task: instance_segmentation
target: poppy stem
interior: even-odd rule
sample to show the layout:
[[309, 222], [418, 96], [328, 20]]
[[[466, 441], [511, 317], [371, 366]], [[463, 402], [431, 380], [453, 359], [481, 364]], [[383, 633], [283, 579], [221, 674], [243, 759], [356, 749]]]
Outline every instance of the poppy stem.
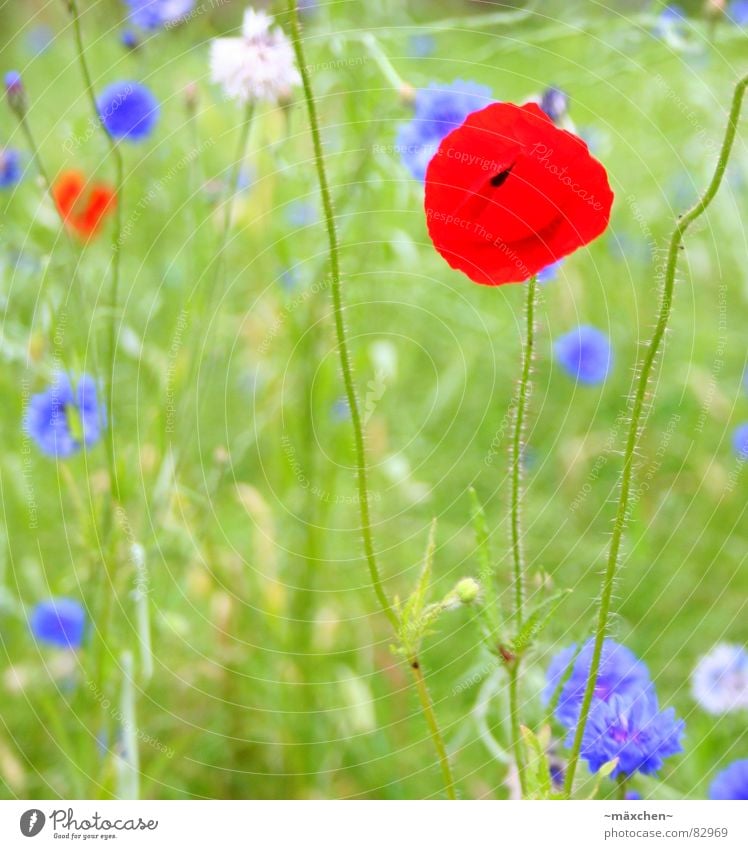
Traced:
[[723, 179], [733, 146], [745, 92], [748, 85], [748, 76], [744, 76], [737, 84], [734, 90], [728, 121], [719, 155], [712, 178], [705, 192], [692, 208], [679, 218], [670, 238], [657, 320], [653, 334], [637, 370], [636, 387], [631, 401], [617, 509], [614, 521], [606, 567], [602, 581], [592, 659], [565, 779], [564, 796], [571, 798], [583, 738], [598, 676], [604, 640], [607, 634], [612, 597], [617, 575], [621, 543], [629, 518], [629, 498], [634, 467], [634, 460], [646, 421], [644, 414], [648, 383], [669, 323], [672, 307], [678, 258], [682, 247], [682, 240], [689, 227], [704, 213], [715, 197]]
[[[354, 435], [357, 476], [358, 500], [364, 549], [372, 585], [380, 606], [396, 633], [400, 630], [399, 618], [385, 592], [376, 560], [370, 517], [368, 479], [362, 422], [355, 386], [353, 371], [344, 324], [338, 238], [331, 196], [324, 159], [317, 111], [308, 66], [305, 59], [296, 0], [289, 0], [292, 42], [301, 78], [306, 105], [329, 245], [330, 273], [330, 285], [339, 357]], [[456, 799], [454, 781], [444, 742], [420, 667], [411, 665], [422, 708], [438, 757], [448, 798]]]
[[93, 109], [96, 122], [100, 125], [109, 145], [111, 155], [115, 165], [115, 183], [116, 195], [114, 228], [112, 236], [112, 272], [109, 299], [108, 352], [109, 368], [106, 378], [106, 404], [109, 417], [109, 428], [106, 440], [111, 496], [116, 504], [120, 501], [120, 489], [116, 469], [116, 458], [114, 440], [114, 427], [115, 423], [113, 406], [114, 388], [114, 374], [116, 354], [117, 319], [116, 313], [119, 295], [122, 219], [124, 184], [124, 164], [121, 152], [115, 139], [110, 135], [99, 114], [92, 78], [85, 54], [77, 0], [67, 0], [71, 16], [78, 59], [87, 95]]
[[[537, 296], [537, 276], [532, 276], [528, 283], [525, 309], [526, 331], [521, 376], [516, 399], [513, 436], [511, 454], [511, 514], [510, 521], [513, 568], [514, 609], [513, 613], [516, 632], [518, 635], [523, 624], [525, 599], [524, 548], [522, 533], [522, 458], [525, 418], [531, 387], [530, 376], [535, 343], [535, 311]], [[518, 653], [508, 666], [510, 679], [509, 696], [512, 744], [523, 795], [525, 791], [523, 746], [519, 718], [519, 701], [520, 657]]]
[[[53, 205], [57, 208], [52, 181], [42, 159], [40, 151], [35, 139], [26, 112], [19, 114], [19, 123], [32, 155], [32, 159], [41, 178], [47, 193]], [[68, 230], [62, 213], [58, 210], [63, 234], [63, 239], [67, 244], [70, 251], [72, 269], [68, 293], [74, 293], [82, 316], [86, 314], [80, 286], [78, 284], [78, 274], [79, 260], [74, 241]], [[67, 294], [63, 307], [60, 311], [54, 310], [54, 322], [51, 329], [50, 336], [54, 340], [61, 334], [60, 328], [66, 318]], [[94, 365], [94, 371], [98, 373], [98, 354], [96, 346], [92, 345], [92, 358]], [[60, 353], [60, 357], [66, 369], [71, 370], [64, 348]]]
[[307, 109], [329, 246], [330, 274], [330, 284], [340, 364], [353, 428], [357, 473], [358, 499], [364, 548], [372, 584], [380, 606], [395, 630], [399, 627], [398, 618], [384, 590], [375, 555], [371, 525], [369, 500], [368, 475], [364, 444], [362, 421], [358, 402], [343, 315], [340, 263], [339, 257], [340, 251], [330, 190], [324, 160], [319, 122], [309, 72], [304, 55], [296, 0], [289, 0], [289, 7], [293, 45], [301, 77]]
[[537, 294], [537, 277], [533, 276], [528, 283], [525, 312], [526, 326], [526, 336], [523, 355], [521, 376], [516, 400], [511, 457], [511, 543], [513, 562], [514, 592], [514, 619], [517, 630], [523, 625], [525, 592], [524, 579], [524, 545], [522, 535], [522, 453], [524, 445], [523, 436], [525, 424], [525, 418], [531, 387], [530, 377], [535, 341], [535, 310]]

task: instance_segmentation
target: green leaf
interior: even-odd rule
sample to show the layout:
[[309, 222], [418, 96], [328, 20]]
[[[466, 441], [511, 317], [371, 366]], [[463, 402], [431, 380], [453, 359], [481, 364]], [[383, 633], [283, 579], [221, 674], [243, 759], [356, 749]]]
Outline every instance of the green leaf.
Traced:
[[417, 657], [422, 639], [431, 623], [434, 622], [443, 609], [441, 605], [427, 604], [431, 581], [436, 544], [435, 540], [437, 523], [435, 518], [431, 525], [422, 567], [414, 590], [403, 604], [397, 603], [396, 609], [400, 624], [398, 636], [400, 643], [399, 653], [410, 659]]
[[595, 774], [595, 782], [591, 792], [587, 798], [592, 799], [596, 798], [599, 792], [603, 780], [611, 775], [617, 766], [619, 761], [617, 757], [603, 764]]
[[522, 654], [528, 649], [544, 629], [550, 620], [561, 601], [569, 594], [570, 590], [566, 589], [557, 592], [540, 602], [532, 611], [525, 621], [512, 643], [512, 651], [517, 654]]
[[[522, 743], [525, 750], [525, 770], [524, 774], [526, 797], [530, 799], [549, 799], [552, 794], [552, 782], [550, 768], [546, 751], [539, 737], [526, 726], [521, 726]], [[545, 738], [549, 735], [542, 733]]]
[[479, 576], [484, 598], [481, 607], [481, 614], [488, 633], [489, 641], [494, 642], [498, 639], [501, 623], [500, 609], [495, 584], [495, 572], [492, 559], [484, 511], [481, 505], [475, 488], [471, 487], [470, 491], [472, 506], [472, 519], [476, 540], [476, 545], [479, 567]]

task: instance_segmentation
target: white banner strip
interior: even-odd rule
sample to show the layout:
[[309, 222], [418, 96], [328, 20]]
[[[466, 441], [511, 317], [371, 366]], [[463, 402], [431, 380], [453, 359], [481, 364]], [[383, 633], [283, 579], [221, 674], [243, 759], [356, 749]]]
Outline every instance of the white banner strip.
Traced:
[[237, 847], [328, 849], [397, 849], [427, 846], [431, 849], [465, 849], [469, 847], [548, 847], [552, 849], [600, 849], [604, 847], [701, 847], [705, 849], [746, 849], [748, 845], [748, 808], [744, 802], [590, 802], [398, 801], [207, 801], [141, 802], [38, 801], [32, 802], [0, 802], [0, 848], [77, 844], [154, 847], [207, 847], [214, 849]]

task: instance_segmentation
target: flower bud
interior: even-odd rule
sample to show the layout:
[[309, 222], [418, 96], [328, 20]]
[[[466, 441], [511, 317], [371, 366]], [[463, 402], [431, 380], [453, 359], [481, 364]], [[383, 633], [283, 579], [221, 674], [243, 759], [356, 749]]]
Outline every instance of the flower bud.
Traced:
[[120, 35], [120, 42], [125, 49], [133, 51], [138, 49], [140, 46], [140, 41], [136, 33], [130, 29], [124, 29]]
[[455, 588], [455, 592], [460, 602], [466, 605], [473, 603], [477, 598], [480, 592], [480, 584], [474, 578], [464, 578], [458, 582]]
[[403, 105], [408, 106], [412, 106], [415, 104], [416, 96], [416, 88], [409, 83], [403, 82], [399, 90], [399, 96]]
[[16, 71], [10, 71], [6, 73], [4, 80], [6, 96], [10, 107], [15, 113], [21, 117], [25, 114], [28, 105], [26, 91], [23, 84], [20, 73]]
[[186, 110], [189, 115], [194, 115], [197, 109], [198, 101], [198, 88], [196, 82], [190, 82], [183, 89], [184, 104]]
[[540, 107], [545, 113], [554, 123], [558, 123], [566, 114], [568, 110], [568, 96], [564, 91], [556, 87], [550, 87], [545, 90], [541, 96]]

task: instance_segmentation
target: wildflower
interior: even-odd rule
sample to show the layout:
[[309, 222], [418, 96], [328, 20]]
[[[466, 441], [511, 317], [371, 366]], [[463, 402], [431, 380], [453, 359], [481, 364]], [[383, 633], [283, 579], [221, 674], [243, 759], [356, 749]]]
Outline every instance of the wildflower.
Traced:
[[96, 386], [92, 377], [83, 374], [74, 390], [69, 377], [65, 374], [58, 374], [53, 384], [42, 392], [34, 395], [30, 400], [24, 423], [25, 431], [37, 444], [43, 453], [52, 457], [69, 457], [85, 446], [90, 447], [97, 442], [106, 423], [105, 409], [98, 402]]
[[742, 759], [734, 762], [716, 776], [710, 787], [709, 798], [713, 800], [748, 800], [748, 759]]
[[560, 337], [554, 344], [555, 355], [564, 369], [579, 382], [587, 384], [595, 384], [604, 381], [612, 365], [612, 353], [609, 339], [602, 331], [587, 325], [583, 325]]
[[691, 676], [692, 692], [694, 698], [708, 713], [719, 714], [742, 709], [748, 709], [748, 652], [741, 646], [726, 644], [720, 644], [709, 653], [701, 658]]
[[287, 205], [284, 210], [284, 216], [289, 224], [299, 228], [314, 223], [317, 219], [318, 215], [316, 205], [299, 200], [294, 200]]
[[158, 120], [160, 112], [159, 102], [148, 88], [134, 81], [118, 81], [106, 87], [99, 97], [97, 103], [99, 114], [103, 125], [112, 138], [128, 140], [135, 143], [142, 142], [150, 136]]
[[20, 118], [25, 114], [28, 104], [27, 95], [20, 73], [16, 71], [10, 71], [5, 74], [4, 81], [6, 96], [10, 107]]
[[[651, 686], [650, 676], [646, 667], [628, 648], [610, 639], [604, 641], [594, 696], [596, 700], [607, 702], [615, 695], [629, 696], [639, 694]], [[570, 675], [561, 688], [554, 716], [568, 729], [576, 725], [584, 695], [593, 653], [593, 639], [585, 643], [574, 661]], [[546, 677], [547, 683], [543, 696], [545, 703], [550, 703], [567, 673], [576, 651], [576, 645], [571, 645], [556, 655], [549, 666]]]
[[400, 127], [397, 137], [397, 146], [404, 164], [416, 179], [424, 181], [428, 164], [438, 149], [439, 144], [446, 135], [461, 124], [470, 113], [485, 106], [493, 100], [491, 89], [473, 82], [456, 79], [450, 84], [431, 83], [428, 88], [416, 90], [414, 97], [414, 114], [412, 120]]
[[78, 649], [83, 641], [86, 619], [85, 611], [78, 601], [67, 598], [55, 598], [38, 603], [33, 609], [30, 619], [30, 628], [33, 635], [38, 641], [63, 649]]
[[337, 399], [332, 406], [331, 410], [331, 414], [333, 421], [338, 422], [347, 421], [350, 417], [350, 407], [347, 398], [343, 396]]
[[408, 47], [412, 56], [420, 58], [427, 57], [434, 53], [436, 47], [436, 43], [434, 37], [427, 33], [419, 33], [411, 36], [408, 40]]
[[47, 51], [54, 41], [54, 32], [48, 25], [40, 24], [32, 28], [28, 33], [26, 38], [26, 42], [29, 49], [34, 55], [40, 55]]
[[53, 195], [58, 211], [66, 226], [82, 238], [86, 239], [97, 233], [104, 219], [116, 207], [116, 195], [114, 189], [104, 183], [89, 183], [82, 171], [70, 170], [62, 173], [53, 185]]
[[634, 790], [628, 790], [625, 795], [625, 801], [641, 801], [642, 799], [641, 794]]
[[[623, 774], [629, 776], [636, 772], [650, 774], [657, 771], [662, 767], [664, 759], [682, 751], [681, 740], [684, 730], [684, 721], [676, 719], [673, 708], [660, 712], [654, 692], [651, 688], [638, 694], [614, 695], [608, 700], [595, 699], [591, 707], [581, 747], [581, 756], [587, 761], [591, 771], [596, 772], [604, 764], [618, 757], [618, 763], [610, 775]], [[567, 742], [571, 746], [574, 733], [572, 729]]]
[[743, 27], [748, 26], [748, 0], [734, 0], [728, 7], [727, 14], [730, 20], [739, 26]]
[[193, 9], [195, 5], [195, 0], [125, 0], [126, 5], [130, 8], [129, 19], [134, 25], [146, 30], [153, 30], [173, 25], [184, 19]]
[[732, 441], [734, 450], [740, 460], [748, 460], [748, 423], [744, 423], [737, 427], [733, 433], [733, 437]]
[[19, 151], [14, 149], [4, 149], [0, 148], [0, 189], [8, 188], [17, 184], [22, 179], [22, 168], [21, 155]]
[[212, 80], [223, 87], [226, 96], [242, 103], [264, 100], [273, 103], [289, 99], [293, 88], [301, 83], [301, 78], [295, 64], [292, 46], [283, 31], [272, 25], [273, 19], [264, 12], [248, 8], [244, 15], [241, 37], [219, 38], [212, 40], [210, 54], [210, 67]]
[[598, 237], [608, 225], [613, 196], [604, 167], [590, 155], [585, 143], [576, 135], [555, 126], [537, 104], [495, 103], [469, 115], [463, 124], [443, 138], [426, 171], [425, 207], [429, 233], [436, 248], [446, 261], [478, 284], [491, 285], [522, 281]]
[[120, 34], [120, 41], [123, 47], [124, 47], [128, 50], [135, 50], [140, 46], [140, 42], [136, 33], [130, 29], [124, 29]]
[[539, 105], [543, 112], [556, 124], [560, 122], [567, 114], [569, 101], [568, 96], [565, 92], [556, 87], [550, 87], [545, 90], [541, 96]]

